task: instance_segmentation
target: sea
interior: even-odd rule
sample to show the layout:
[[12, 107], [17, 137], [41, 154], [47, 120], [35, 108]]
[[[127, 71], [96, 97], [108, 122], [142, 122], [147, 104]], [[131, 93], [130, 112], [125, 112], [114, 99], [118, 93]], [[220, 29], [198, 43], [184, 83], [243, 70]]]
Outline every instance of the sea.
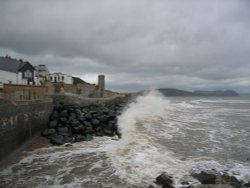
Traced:
[[122, 188], [126, 187], [135, 188], [142, 188], [152, 185], [156, 187], [155, 178], [163, 172], [173, 177], [175, 188], [186, 187], [181, 183], [188, 182], [195, 185], [199, 182], [190, 175], [204, 171], [232, 175], [246, 182], [250, 181], [250, 97], [218, 97], [203, 98], [189, 97], [165, 97], [156, 91], [152, 91], [147, 94], [139, 97], [125, 107], [118, 119], [119, 128], [122, 134], [122, 138], [108, 137], [96, 137], [93, 141], [74, 143], [72, 147], [57, 146], [41, 148], [31, 152], [0, 170], [0, 187], [9, 188], [42, 188], [46, 187], [57, 188], [112, 188]]

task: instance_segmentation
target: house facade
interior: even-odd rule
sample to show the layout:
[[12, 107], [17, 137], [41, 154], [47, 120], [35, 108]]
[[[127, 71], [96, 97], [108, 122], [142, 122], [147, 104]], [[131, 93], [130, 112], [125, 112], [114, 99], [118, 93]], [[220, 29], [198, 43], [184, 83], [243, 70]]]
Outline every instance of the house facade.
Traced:
[[73, 84], [73, 77], [69, 75], [62, 73], [50, 73], [49, 75], [48, 73], [47, 80], [48, 81], [49, 81], [53, 83], [61, 82], [67, 84]]
[[31, 85], [35, 85], [35, 70], [33, 66], [28, 62], [23, 62], [25, 61], [13, 59], [9, 57], [0, 57], [0, 88], [3, 88], [3, 84], [12, 84]]

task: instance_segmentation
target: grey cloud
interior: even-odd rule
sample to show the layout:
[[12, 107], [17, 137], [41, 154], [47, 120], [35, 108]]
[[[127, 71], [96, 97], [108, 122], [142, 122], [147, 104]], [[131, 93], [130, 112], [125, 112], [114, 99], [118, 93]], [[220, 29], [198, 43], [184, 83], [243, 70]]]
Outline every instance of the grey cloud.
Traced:
[[36, 64], [45, 63], [53, 71], [67, 72], [74, 75], [78, 75], [104, 73], [112, 79], [108, 85], [114, 89], [133, 90], [155, 87], [177, 87], [191, 89], [202, 88], [206, 89], [224, 87], [246, 91], [250, 91], [249, 83], [243, 81], [248, 79], [250, 51], [250, 40], [249, 36], [250, 26], [250, 3], [246, 0], [220, 0], [203, 1], [195, 0], [186, 1], [176, 0], [166, 0], [152, 1], [148, 0], [134, 1], [130, 0], [126, 1], [108, 0], [101, 1], [79, 0], [68, 1], [64, 0], [51, 1], [47, 0], [26, 0], [18, 1], [10, 0], [0, 2], [0, 22], [2, 26], [0, 30], [0, 53], [9, 53], [24, 57]]

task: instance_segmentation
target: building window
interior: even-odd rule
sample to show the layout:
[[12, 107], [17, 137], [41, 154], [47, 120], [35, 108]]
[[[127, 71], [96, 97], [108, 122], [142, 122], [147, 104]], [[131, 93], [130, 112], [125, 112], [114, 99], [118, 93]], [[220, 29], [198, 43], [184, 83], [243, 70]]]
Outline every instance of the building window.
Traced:
[[29, 70], [28, 70], [24, 72], [24, 77], [27, 78], [32, 78], [32, 72]]
[[62, 81], [64, 81], [64, 76], [62, 76]]

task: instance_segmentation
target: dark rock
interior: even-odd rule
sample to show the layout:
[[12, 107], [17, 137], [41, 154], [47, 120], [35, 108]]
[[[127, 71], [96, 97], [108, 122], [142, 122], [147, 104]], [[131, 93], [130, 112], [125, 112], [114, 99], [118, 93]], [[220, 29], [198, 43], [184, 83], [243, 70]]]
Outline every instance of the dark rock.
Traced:
[[107, 123], [111, 126], [112, 126], [116, 124], [116, 121], [115, 120], [111, 120]]
[[156, 183], [161, 185], [166, 186], [164, 185], [171, 187], [171, 186], [174, 187], [170, 184], [174, 184], [173, 183], [172, 177], [166, 174], [167, 173], [162, 173], [161, 175], [156, 178]]
[[59, 145], [63, 145], [64, 143], [64, 139], [62, 135], [57, 135], [51, 138], [51, 143], [54, 144]]
[[71, 123], [72, 126], [75, 127], [80, 125], [80, 122], [77, 120], [73, 120]]
[[96, 134], [94, 135], [99, 136], [104, 136], [104, 135], [103, 131], [99, 131], [94, 133]]
[[82, 135], [78, 135], [75, 137], [75, 141], [78, 142], [82, 141], [86, 141], [86, 137]]
[[68, 111], [67, 110], [63, 110], [60, 114], [60, 117], [67, 117], [68, 115]]
[[197, 178], [202, 184], [215, 184], [216, 182], [216, 175], [207, 173], [203, 171], [202, 172], [198, 174], [194, 174], [193, 177]]
[[86, 120], [84, 116], [80, 116], [79, 118], [78, 116], [78, 120], [82, 122], [84, 122]]
[[57, 111], [53, 111], [53, 112], [50, 118], [52, 120], [56, 120], [58, 117], [58, 112]]
[[54, 129], [47, 129], [43, 131], [42, 134], [42, 135], [46, 137], [52, 135], [56, 133], [56, 130]]
[[92, 118], [95, 118], [95, 120], [98, 116], [98, 114], [92, 114]]
[[84, 121], [83, 124], [88, 127], [92, 126], [91, 125], [91, 123], [87, 121]]
[[244, 184], [245, 187], [250, 187], [250, 180], [248, 183]]
[[69, 147], [74, 146], [70, 143], [65, 143], [64, 145], [65, 147]]
[[54, 129], [48, 129], [48, 134], [51, 135], [56, 133], [56, 130]]
[[60, 121], [64, 123], [67, 122], [67, 118], [66, 117], [62, 117], [61, 116]]
[[64, 143], [68, 143], [71, 142], [69, 143], [73, 142], [73, 138], [68, 135], [64, 135], [63, 137]]
[[92, 119], [91, 122], [94, 126], [99, 125], [100, 121], [96, 119]]
[[69, 120], [75, 120], [77, 116], [76, 115], [76, 114], [72, 112], [71, 114], [70, 112]]
[[112, 130], [104, 129], [103, 131], [106, 136], [114, 136], [114, 134]]
[[72, 128], [73, 132], [79, 134], [83, 134], [85, 129], [83, 125], [79, 125], [81, 126], [75, 127]]
[[228, 184], [202, 184], [198, 185], [195, 186], [193, 185], [186, 187], [182, 187], [185, 188], [234, 188], [234, 187]]
[[122, 134], [121, 133], [117, 131], [116, 134], [117, 135], [120, 140], [122, 136]]
[[58, 127], [62, 127], [65, 126], [61, 123], [60, 123], [56, 126]]
[[85, 134], [93, 134], [95, 132], [93, 128], [90, 126], [89, 126], [85, 128]]
[[81, 115], [82, 115], [82, 111], [80, 109], [76, 109], [75, 112], [78, 116]]
[[226, 176], [225, 174], [221, 176], [221, 182], [219, 183], [225, 184], [229, 184], [236, 188], [241, 188], [242, 186], [242, 182], [237, 179], [236, 177], [227, 175]]
[[58, 130], [58, 132], [68, 132], [68, 128], [66, 127], [59, 127]]
[[149, 184], [148, 188], [154, 188], [154, 186], [150, 185]]
[[189, 182], [181, 182], [182, 185], [189, 185]]
[[55, 128], [57, 126], [58, 122], [57, 120], [54, 120], [50, 122], [49, 125], [50, 128]]
[[104, 115], [103, 116], [99, 116], [98, 118], [101, 122], [105, 122], [104, 123], [108, 121], [108, 116]]
[[97, 131], [97, 132], [102, 130], [102, 127], [101, 126], [97, 126], [96, 128], [95, 126], [95, 131]]
[[89, 134], [87, 134], [86, 137], [86, 141], [90, 141], [93, 140], [93, 136]]
[[92, 118], [91, 113], [90, 115], [89, 113], [85, 115], [85, 119], [87, 120], [91, 120]]
[[174, 188], [174, 186], [170, 184], [165, 184], [167, 185], [163, 185], [162, 188]]
[[110, 114], [108, 118], [110, 120], [115, 120], [116, 118], [116, 114], [114, 112]]

